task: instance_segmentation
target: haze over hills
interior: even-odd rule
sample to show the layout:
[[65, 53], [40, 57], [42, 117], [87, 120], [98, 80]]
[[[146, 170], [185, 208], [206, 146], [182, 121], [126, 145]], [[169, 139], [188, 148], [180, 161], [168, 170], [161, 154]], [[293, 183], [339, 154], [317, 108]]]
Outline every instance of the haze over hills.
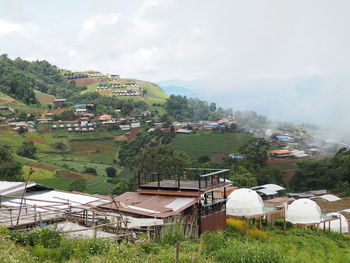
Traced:
[[293, 78], [279, 79], [239, 80], [234, 81], [230, 80], [192, 80], [188, 81], [182, 80], [178, 80], [160, 81], [159, 84], [167, 93], [171, 93], [204, 99], [213, 101], [225, 107], [231, 107], [235, 110], [251, 109], [275, 119], [292, 121], [298, 123], [312, 123], [327, 128], [331, 127], [333, 131], [337, 132], [341, 131], [350, 132], [349, 118], [347, 113], [350, 109], [347, 99], [349, 94], [347, 87], [350, 82], [350, 78], [344, 75], [323, 77], [315, 75], [313, 76], [305, 76]]

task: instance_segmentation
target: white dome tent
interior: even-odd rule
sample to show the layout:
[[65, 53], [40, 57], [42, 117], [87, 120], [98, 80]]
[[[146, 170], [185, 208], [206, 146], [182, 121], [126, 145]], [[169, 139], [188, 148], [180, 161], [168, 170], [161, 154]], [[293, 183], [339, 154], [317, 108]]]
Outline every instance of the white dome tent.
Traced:
[[262, 198], [253, 190], [245, 188], [241, 188], [234, 191], [228, 196], [228, 200], [226, 206], [226, 214], [229, 216], [233, 216], [246, 217], [258, 215], [264, 213], [264, 204]]
[[294, 224], [315, 224], [321, 222], [321, 210], [317, 203], [309, 199], [302, 198], [295, 201], [290, 205], [289, 205], [287, 210], [286, 213], [286, 221], [288, 221]]
[[348, 220], [341, 214], [337, 212], [332, 212], [325, 215], [330, 216], [336, 218], [336, 217], [340, 219], [336, 220], [335, 220], [328, 222], [330, 223], [323, 223], [319, 224], [319, 228], [324, 229], [329, 229], [330, 226], [330, 231], [341, 233], [348, 233], [349, 229]]

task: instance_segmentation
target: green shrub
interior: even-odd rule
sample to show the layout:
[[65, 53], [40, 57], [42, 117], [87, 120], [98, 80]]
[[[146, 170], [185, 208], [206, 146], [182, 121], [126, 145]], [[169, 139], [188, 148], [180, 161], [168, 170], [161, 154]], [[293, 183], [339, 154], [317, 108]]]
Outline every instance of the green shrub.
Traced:
[[185, 239], [183, 228], [181, 225], [171, 225], [173, 226], [164, 227], [162, 230], [160, 237], [160, 242], [164, 244], [167, 244], [172, 245], [179, 241], [184, 241]]
[[259, 242], [245, 241], [243, 242], [235, 240], [230, 240], [225, 247], [220, 249], [215, 253], [214, 257], [215, 261], [222, 263], [281, 263], [285, 261], [271, 245], [266, 243]]
[[217, 233], [207, 232], [201, 235], [202, 249], [202, 254], [205, 255], [212, 255], [216, 253], [220, 247], [221, 247], [225, 246], [226, 242], [226, 239], [223, 233]]
[[54, 248], [59, 246], [60, 244], [61, 239], [61, 235], [58, 231], [51, 229], [47, 227], [43, 227], [45, 228], [40, 228], [32, 231], [24, 232], [11, 232], [11, 239], [15, 241], [18, 244], [30, 246], [35, 246], [40, 245], [46, 248]]

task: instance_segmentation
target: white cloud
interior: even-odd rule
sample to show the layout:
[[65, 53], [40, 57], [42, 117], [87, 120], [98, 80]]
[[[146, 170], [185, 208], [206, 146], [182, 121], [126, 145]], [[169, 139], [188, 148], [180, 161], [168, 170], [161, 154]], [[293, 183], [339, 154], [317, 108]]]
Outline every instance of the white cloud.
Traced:
[[[213, 96], [220, 93], [232, 94], [243, 89], [235, 80], [246, 80], [292, 78], [304, 75], [318, 75], [322, 77], [341, 75], [348, 75], [350, 71], [350, 33], [348, 29], [350, 22], [350, 0], [284, 0], [223, 0], [219, 1], [205, 0], [146, 0], [142, 1], [80, 0], [74, 1], [75, 12], [70, 12], [72, 3], [67, 0], [53, 1], [58, 8], [47, 8], [43, 1], [34, 1], [29, 5], [23, 5], [21, 1], [7, 1], [0, 13], [0, 50], [14, 57], [20, 56], [27, 59], [46, 59], [60, 67], [75, 70], [93, 69], [105, 72], [116, 73], [126, 77], [134, 77], [153, 81], [171, 79], [211, 79], [213, 84], [200, 86], [202, 92]], [[58, 14], [65, 15], [61, 22], [63, 26], [58, 25], [49, 17]], [[323, 90], [332, 90], [333, 81], [322, 85]], [[267, 99], [276, 91], [266, 87], [267, 93], [263, 99]], [[319, 101], [326, 102], [331, 92], [320, 94], [326, 98]], [[244, 89], [251, 91], [255, 90], [248, 85], [243, 85]], [[345, 99], [347, 93], [338, 91]], [[229, 96], [225, 96], [225, 102], [230, 101]], [[215, 94], [210, 94], [210, 90], [215, 90]], [[295, 98], [293, 101], [305, 103]], [[334, 100], [341, 104], [344, 100]], [[345, 89], [348, 84], [338, 89]], [[350, 82], [347, 78], [344, 83]]]
[[0, 36], [2, 36], [7, 35], [13, 33], [18, 33], [23, 35], [27, 35], [29, 34], [37, 31], [37, 26], [31, 23], [16, 23], [9, 20], [5, 18], [1, 19], [0, 20]]
[[85, 31], [90, 32], [95, 30], [99, 28], [98, 27], [110, 25], [114, 25], [118, 22], [119, 18], [119, 15], [116, 13], [108, 13], [104, 14], [97, 14], [97, 15], [93, 17], [88, 19], [82, 23], [82, 29]]

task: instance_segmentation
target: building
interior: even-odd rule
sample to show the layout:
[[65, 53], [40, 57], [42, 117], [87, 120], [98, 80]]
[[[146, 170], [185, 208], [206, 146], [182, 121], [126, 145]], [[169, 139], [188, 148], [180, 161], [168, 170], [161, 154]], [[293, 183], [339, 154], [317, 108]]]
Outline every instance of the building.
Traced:
[[112, 119], [113, 119], [111, 115], [103, 114], [105, 115], [102, 115], [98, 117], [97, 118], [98, 121], [103, 122], [112, 121]]
[[292, 157], [292, 155], [291, 151], [285, 150], [273, 150], [275, 151], [271, 151], [269, 155], [271, 159], [272, 158], [288, 158]]
[[[225, 178], [228, 170], [218, 169], [199, 169], [194, 168], [186, 170], [174, 177], [156, 172], [149, 174], [138, 174], [138, 181], [139, 189], [135, 192], [128, 192], [115, 198], [115, 201], [107, 204], [100, 205], [99, 208], [111, 211], [119, 211], [128, 216], [161, 219], [170, 224], [177, 224], [179, 221], [183, 225], [185, 234], [192, 236], [196, 236], [207, 231], [217, 231], [226, 229], [226, 211], [225, 207], [226, 201], [226, 194], [225, 189], [232, 184]], [[219, 197], [214, 195], [214, 191], [224, 189], [224, 195]]]
[[52, 101], [53, 104], [56, 109], [64, 107], [65, 103], [66, 103], [67, 99], [56, 99]]

